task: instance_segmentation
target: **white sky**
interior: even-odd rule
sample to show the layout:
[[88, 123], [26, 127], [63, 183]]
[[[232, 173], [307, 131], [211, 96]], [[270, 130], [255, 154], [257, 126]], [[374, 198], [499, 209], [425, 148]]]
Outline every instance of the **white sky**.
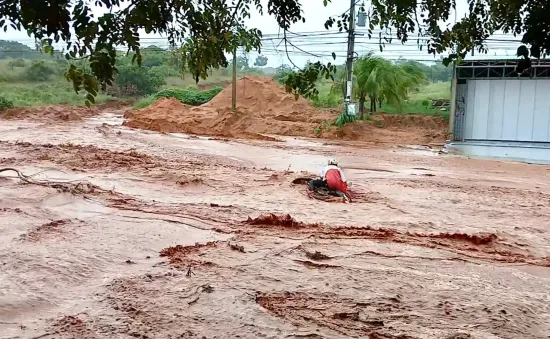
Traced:
[[[347, 48], [346, 39], [346, 33], [332, 35], [312, 37], [307, 38], [296, 36], [292, 38], [293, 42], [303, 50], [320, 56], [314, 57], [295, 50], [289, 46], [289, 50], [292, 60], [296, 65], [301, 66], [308, 60], [314, 61], [319, 60], [326, 62], [333, 62], [330, 54], [334, 51], [337, 55], [336, 63], [341, 64], [345, 62], [345, 56]], [[323, 7], [323, 0], [301, 0], [305, 14], [306, 22], [293, 25], [290, 30], [295, 33], [317, 31], [325, 31], [324, 24], [328, 17], [338, 15], [349, 9], [350, 0], [333, 0], [327, 7]], [[405, 45], [397, 41], [387, 44], [384, 52], [380, 53], [377, 44], [377, 37], [369, 41], [366, 35], [356, 37], [355, 51], [359, 54], [372, 50], [379, 55], [392, 59], [396, 59], [401, 56], [407, 59], [418, 60], [435, 60], [434, 56], [427, 53], [425, 49], [421, 52], [416, 45], [416, 40], [412, 40]], [[264, 35], [270, 36], [279, 33], [279, 28], [274, 17], [265, 14], [262, 16], [253, 9], [251, 18], [246, 21], [247, 27], [260, 29]], [[290, 64], [285, 53], [276, 50], [284, 51], [284, 43], [277, 46], [281, 40], [274, 40], [263, 42], [264, 55], [268, 57], [268, 66], [276, 67], [282, 64]], [[518, 45], [517, 37], [500, 35], [495, 38], [509, 41], [491, 42], [488, 56], [513, 56]], [[33, 40], [24, 32], [10, 30], [0, 35], [0, 39], [9, 40], [15, 40], [33, 46]], [[143, 46], [154, 45], [161, 47], [167, 47], [167, 42], [159, 35], [143, 33], [141, 35]], [[449, 23], [454, 23], [455, 18], [460, 19], [468, 9], [467, 0], [457, 0], [457, 12], [451, 15]], [[97, 7], [93, 9], [95, 15], [100, 15], [106, 9]], [[257, 54], [254, 52], [249, 55], [252, 64]], [[262, 0], [264, 7], [264, 12], [267, 12], [267, 0]], [[365, 28], [356, 27], [359, 33], [364, 32]], [[360, 1], [356, 4], [356, 9], [364, 2]], [[331, 32], [338, 32], [334, 28]]]

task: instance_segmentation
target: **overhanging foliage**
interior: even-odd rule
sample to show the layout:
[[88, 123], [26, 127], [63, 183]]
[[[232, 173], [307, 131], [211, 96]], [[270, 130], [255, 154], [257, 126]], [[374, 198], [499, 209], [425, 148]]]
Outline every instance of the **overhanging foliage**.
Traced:
[[[116, 48], [123, 46], [134, 53], [134, 61], [141, 65], [140, 28], [149, 33], [160, 33], [167, 37], [172, 46], [182, 72], [190, 72], [197, 81], [206, 78], [210, 69], [228, 66], [225, 53], [231, 53], [236, 46], [244, 46], [247, 51], [261, 50], [261, 30], [246, 28], [243, 21], [251, 16], [251, 7], [255, 7], [259, 13], [273, 16], [284, 34], [287, 45], [286, 33], [296, 22], [305, 21], [302, 5], [298, 0], [269, 0], [265, 7], [260, 0], [137, 0], [52, 0], [30, 1], [5, 0], [0, 2], [0, 29], [24, 30], [37, 39], [45, 53], [54, 54], [52, 43], [65, 42], [65, 55], [67, 59], [89, 59], [90, 73], [70, 63], [66, 78], [73, 83], [75, 91], [88, 91], [87, 104], [92, 103], [98, 91], [112, 85], [116, 72]], [[376, 28], [381, 29], [378, 38], [381, 51], [396, 35], [398, 41], [405, 42], [414, 34], [428, 39], [419, 39], [419, 48], [426, 48], [429, 54], [448, 53], [445, 63], [464, 57], [469, 50], [486, 51], [485, 39], [498, 30], [508, 33], [521, 34], [523, 46], [517, 52], [523, 59], [519, 69], [529, 67], [531, 58], [538, 58], [547, 53], [550, 48], [548, 1], [506, 0], [468, 0], [469, 8], [468, 14], [451, 27], [442, 28], [441, 23], [450, 20], [457, 0], [372, 0], [368, 13], [369, 37], [373, 37]], [[313, 84], [320, 76], [333, 77], [336, 67], [321, 63], [314, 63], [286, 77], [286, 88], [297, 95], [314, 96], [318, 93]], [[348, 28], [349, 16], [347, 12], [339, 16], [327, 19], [326, 29], [335, 26], [344, 31]], [[96, 17], [92, 11], [92, 5], [108, 10]], [[328, 0], [319, 1], [319, 6], [327, 4]]]

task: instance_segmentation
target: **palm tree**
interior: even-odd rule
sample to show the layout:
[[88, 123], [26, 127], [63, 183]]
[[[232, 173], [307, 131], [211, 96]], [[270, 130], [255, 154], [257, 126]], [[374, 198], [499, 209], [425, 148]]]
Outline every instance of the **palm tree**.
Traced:
[[[419, 85], [425, 78], [423, 71], [415, 65], [408, 64], [400, 65], [395, 65], [388, 61], [380, 57], [376, 57], [370, 53], [357, 60], [354, 66], [353, 79], [353, 90], [354, 98], [359, 101], [359, 111], [361, 119], [364, 114], [364, 106], [368, 97], [370, 101], [370, 112], [376, 112], [377, 107], [377, 103], [381, 106], [382, 102], [400, 105], [401, 101], [406, 99], [410, 89]], [[332, 89], [333, 92], [340, 92], [345, 94], [346, 88], [346, 72], [344, 71], [337, 75], [337, 80]]]

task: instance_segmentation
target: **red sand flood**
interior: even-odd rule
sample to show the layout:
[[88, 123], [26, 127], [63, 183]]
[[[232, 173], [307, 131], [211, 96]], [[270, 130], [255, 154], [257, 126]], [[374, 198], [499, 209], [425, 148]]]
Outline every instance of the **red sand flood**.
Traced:
[[[0, 141], [0, 168], [19, 169], [0, 173], [0, 338], [375, 338], [382, 339], [547, 338], [550, 331], [550, 230], [550, 169], [546, 166], [467, 159], [399, 147], [399, 143], [425, 139], [426, 131], [437, 132], [438, 126], [417, 127], [423, 121], [388, 121], [385, 129], [361, 123], [351, 130], [367, 129], [372, 133], [359, 139], [386, 143], [283, 138], [278, 141], [257, 140], [258, 133], [273, 131], [286, 135], [308, 135], [326, 112], [309, 111], [308, 103], [285, 100], [265, 81], [250, 79], [239, 83], [240, 96], [249, 94], [235, 119], [228, 114], [224, 92], [207, 107], [187, 108], [166, 100], [157, 102], [158, 111], [148, 110], [129, 113], [127, 124], [141, 129], [102, 124], [103, 115], [80, 121], [32, 126], [18, 119], [3, 120]], [[324, 165], [328, 157], [337, 157], [352, 184], [353, 204], [327, 202], [309, 198], [303, 183]], [[254, 140], [205, 139], [144, 131], [140, 128], [228, 136], [251, 136]], [[269, 130], [257, 127], [271, 121]], [[390, 133], [400, 141], [391, 144]]]

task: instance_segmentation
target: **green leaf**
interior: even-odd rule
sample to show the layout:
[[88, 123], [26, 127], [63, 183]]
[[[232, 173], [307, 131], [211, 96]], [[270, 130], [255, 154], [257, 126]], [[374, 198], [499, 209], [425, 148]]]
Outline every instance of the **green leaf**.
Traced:
[[334, 52], [332, 52], [332, 57], [335, 61], [336, 57], [336, 53]]
[[95, 98], [92, 94], [88, 93], [86, 96], [86, 101], [93, 104], [95, 103]]

